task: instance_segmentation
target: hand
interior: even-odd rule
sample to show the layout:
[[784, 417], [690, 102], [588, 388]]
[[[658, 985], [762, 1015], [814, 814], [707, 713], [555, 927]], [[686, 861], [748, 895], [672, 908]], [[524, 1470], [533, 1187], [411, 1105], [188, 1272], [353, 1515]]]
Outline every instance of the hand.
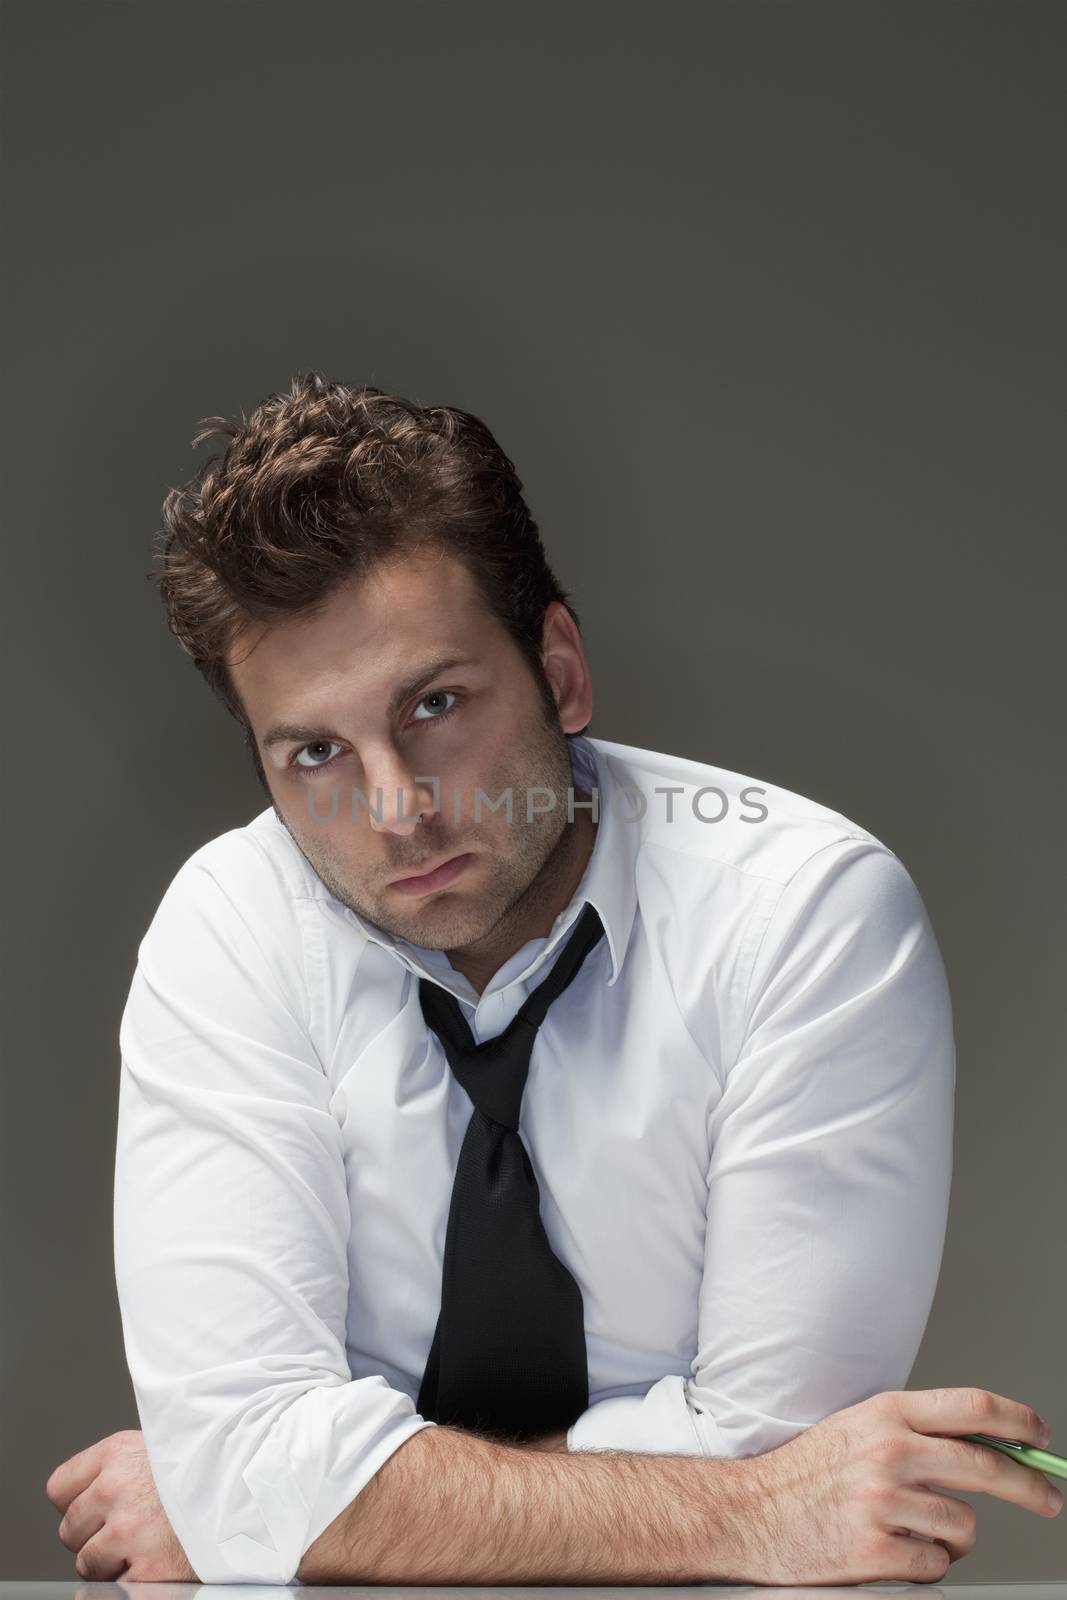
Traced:
[[990, 1494], [1042, 1516], [1057, 1514], [1046, 1506], [1050, 1484], [1045, 1475], [995, 1450], [952, 1436], [978, 1433], [1041, 1446], [1041, 1420], [1029, 1406], [975, 1387], [884, 1392], [821, 1420], [785, 1444], [756, 1457], [739, 1458], [745, 1568], [736, 1575], [741, 1581], [781, 1585], [858, 1584], [888, 1580], [936, 1583], [976, 1542], [976, 1512], [965, 1500], [935, 1491], [938, 1485]]
[[45, 1486], [46, 1495], [56, 1509], [64, 1513], [58, 1529], [61, 1542], [76, 1555], [75, 1569], [84, 1580], [101, 1580], [199, 1582], [160, 1503], [140, 1430], [121, 1430], [73, 1456], [56, 1468]]

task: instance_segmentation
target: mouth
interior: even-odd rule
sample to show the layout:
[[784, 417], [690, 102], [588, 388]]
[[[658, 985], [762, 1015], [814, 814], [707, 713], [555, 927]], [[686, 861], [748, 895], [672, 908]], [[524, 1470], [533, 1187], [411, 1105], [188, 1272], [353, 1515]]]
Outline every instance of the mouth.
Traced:
[[445, 887], [458, 877], [473, 858], [469, 852], [449, 859], [427, 873], [395, 879], [389, 884], [390, 888], [407, 895], [423, 895]]

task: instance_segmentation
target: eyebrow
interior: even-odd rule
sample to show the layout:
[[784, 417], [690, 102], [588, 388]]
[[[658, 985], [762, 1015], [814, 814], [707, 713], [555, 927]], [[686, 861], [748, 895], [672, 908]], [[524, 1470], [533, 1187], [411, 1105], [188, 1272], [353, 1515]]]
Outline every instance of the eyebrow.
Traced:
[[[441, 673], [459, 666], [478, 665], [473, 657], [447, 656], [438, 659], [420, 669], [417, 676], [399, 686], [392, 695], [388, 709], [390, 717], [395, 715], [409, 699]], [[264, 750], [279, 744], [297, 741], [304, 742], [340, 738], [334, 731], [310, 724], [277, 723], [268, 730], [262, 741]]]

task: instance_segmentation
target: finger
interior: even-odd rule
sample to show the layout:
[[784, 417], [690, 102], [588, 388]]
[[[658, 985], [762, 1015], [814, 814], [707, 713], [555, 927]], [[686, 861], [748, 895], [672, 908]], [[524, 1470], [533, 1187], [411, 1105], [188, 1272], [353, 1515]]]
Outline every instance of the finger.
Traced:
[[1047, 1431], [1042, 1418], [1032, 1407], [992, 1391], [976, 1388], [936, 1388], [931, 1390], [897, 1391], [896, 1396], [903, 1419], [917, 1431], [926, 1434], [946, 1436], [980, 1433], [1041, 1447], [1047, 1440]]
[[52, 1472], [45, 1486], [46, 1495], [56, 1509], [65, 1512], [74, 1498], [83, 1492], [98, 1475], [103, 1465], [103, 1452], [106, 1441], [101, 1440], [65, 1461]]
[[1014, 1460], [997, 1450], [961, 1439], [941, 1438], [919, 1457], [921, 1464], [920, 1474], [925, 1482], [942, 1484], [948, 1487], [989, 1494], [1039, 1514], [1048, 1515], [1047, 1500], [1050, 1483], [1043, 1473]]
[[71, 1502], [59, 1525], [58, 1534], [60, 1541], [72, 1552], [79, 1552], [103, 1527], [107, 1519], [107, 1512], [98, 1495], [93, 1492], [97, 1479], [94, 1484]]
[[918, 1488], [900, 1488], [894, 1499], [894, 1525], [888, 1531], [892, 1533], [910, 1533], [943, 1545], [949, 1551], [950, 1561], [954, 1562], [970, 1552], [974, 1545], [976, 1534], [976, 1518], [974, 1510], [967, 1502], [950, 1495], [935, 1493], [932, 1486], [923, 1485]]
[[108, 1548], [106, 1531], [101, 1531], [81, 1549], [75, 1559], [75, 1568], [79, 1576], [89, 1581], [110, 1582], [118, 1578], [128, 1565], [124, 1554], [115, 1552]]
[[951, 1553], [939, 1541], [927, 1542], [922, 1537], [912, 1537], [910, 1533], [886, 1535], [885, 1549], [879, 1557], [876, 1582], [883, 1578], [926, 1584], [939, 1582], [945, 1575], [952, 1561]]

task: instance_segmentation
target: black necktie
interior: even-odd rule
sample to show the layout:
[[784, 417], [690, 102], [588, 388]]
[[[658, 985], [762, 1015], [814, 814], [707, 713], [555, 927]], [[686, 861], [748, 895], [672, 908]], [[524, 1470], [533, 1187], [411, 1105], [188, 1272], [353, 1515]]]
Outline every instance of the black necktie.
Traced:
[[426, 1022], [442, 1042], [452, 1071], [474, 1104], [455, 1172], [444, 1250], [441, 1309], [417, 1400], [417, 1411], [427, 1419], [518, 1440], [567, 1429], [588, 1406], [588, 1381], [583, 1302], [578, 1283], [552, 1250], [540, 1216], [538, 1183], [517, 1128], [533, 1043], [550, 1003], [566, 988], [604, 932], [596, 907], [587, 902], [548, 977], [530, 993], [504, 1032], [478, 1045], [453, 993], [420, 977], [420, 1002]]

